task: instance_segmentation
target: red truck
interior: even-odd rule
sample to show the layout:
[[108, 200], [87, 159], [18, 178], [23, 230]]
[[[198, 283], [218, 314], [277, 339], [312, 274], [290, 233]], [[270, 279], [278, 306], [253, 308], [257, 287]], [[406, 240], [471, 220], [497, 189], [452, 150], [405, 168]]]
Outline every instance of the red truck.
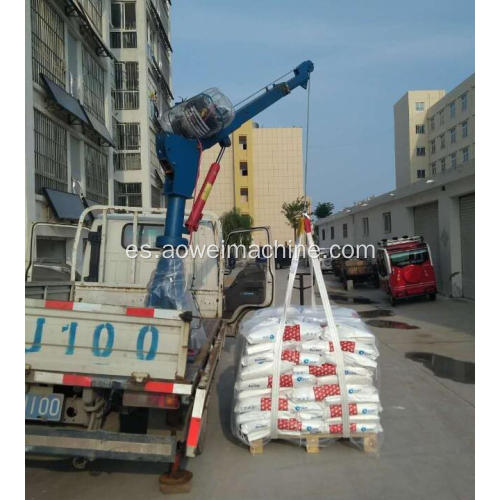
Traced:
[[427, 295], [430, 300], [435, 300], [437, 287], [430, 248], [421, 236], [404, 236], [400, 238], [384, 239], [379, 242], [377, 253], [377, 267], [380, 283], [389, 295], [392, 306], [396, 305], [398, 299], [416, 296]]

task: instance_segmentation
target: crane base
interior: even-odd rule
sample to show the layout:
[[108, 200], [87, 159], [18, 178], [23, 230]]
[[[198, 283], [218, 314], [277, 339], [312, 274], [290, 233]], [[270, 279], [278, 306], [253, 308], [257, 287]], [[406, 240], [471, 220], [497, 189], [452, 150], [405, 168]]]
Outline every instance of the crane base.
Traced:
[[191, 491], [193, 473], [189, 471], [185, 470], [179, 470], [174, 473], [165, 473], [160, 476], [159, 481], [159, 488], [161, 492], [165, 494], [188, 493]]

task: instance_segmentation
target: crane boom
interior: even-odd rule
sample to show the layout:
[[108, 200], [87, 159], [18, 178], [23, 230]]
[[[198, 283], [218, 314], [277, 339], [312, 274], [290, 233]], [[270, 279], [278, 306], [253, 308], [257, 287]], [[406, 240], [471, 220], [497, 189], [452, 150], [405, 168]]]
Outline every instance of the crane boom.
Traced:
[[285, 82], [276, 83], [236, 111], [234, 118], [227, 126], [213, 136], [199, 140], [191, 139], [165, 131], [158, 134], [156, 144], [158, 157], [166, 171], [166, 178], [164, 188], [164, 194], [167, 199], [167, 212], [164, 235], [157, 238], [157, 247], [163, 247], [167, 245], [177, 246], [182, 244], [187, 245], [187, 240], [181, 236], [187, 232], [184, 223], [185, 200], [191, 198], [195, 187], [201, 150], [209, 149], [218, 143], [224, 148], [231, 144], [229, 136], [244, 123], [272, 105], [299, 86], [306, 88], [314, 66], [311, 61], [305, 61], [293, 70], [294, 76]]

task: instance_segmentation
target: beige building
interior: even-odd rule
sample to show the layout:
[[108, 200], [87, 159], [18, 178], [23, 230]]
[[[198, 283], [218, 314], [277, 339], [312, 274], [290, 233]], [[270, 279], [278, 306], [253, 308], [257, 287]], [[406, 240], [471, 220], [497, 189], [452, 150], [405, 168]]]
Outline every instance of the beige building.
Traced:
[[394, 106], [395, 154], [396, 187], [399, 188], [420, 180], [430, 178], [449, 169], [468, 162], [474, 158], [474, 101], [475, 77], [472, 75], [447, 94], [444, 90], [422, 90], [408, 91]]
[[[218, 177], [205, 208], [219, 215], [238, 207], [242, 213], [251, 215], [255, 226], [271, 226], [273, 240], [282, 243], [293, 239], [293, 230], [281, 212], [282, 203], [292, 201], [303, 194], [302, 128], [260, 128], [255, 122], [249, 121], [232, 134], [232, 146], [225, 151]], [[210, 165], [216, 158], [219, 150], [217, 146], [203, 153], [198, 185], [199, 190]]]

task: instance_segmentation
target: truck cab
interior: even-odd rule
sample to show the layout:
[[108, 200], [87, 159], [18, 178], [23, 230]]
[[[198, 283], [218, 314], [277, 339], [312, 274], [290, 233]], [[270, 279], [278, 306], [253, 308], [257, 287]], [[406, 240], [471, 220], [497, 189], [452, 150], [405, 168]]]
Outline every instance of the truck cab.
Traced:
[[404, 236], [400, 238], [386, 239], [379, 242], [377, 250], [377, 268], [380, 284], [388, 294], [392, 305], [396, 305], [398, 300], [409, 297], [427, 295], [430, 300], [435, 300], [437, 289], [436, 281], [430, 248], [421, 236]]

